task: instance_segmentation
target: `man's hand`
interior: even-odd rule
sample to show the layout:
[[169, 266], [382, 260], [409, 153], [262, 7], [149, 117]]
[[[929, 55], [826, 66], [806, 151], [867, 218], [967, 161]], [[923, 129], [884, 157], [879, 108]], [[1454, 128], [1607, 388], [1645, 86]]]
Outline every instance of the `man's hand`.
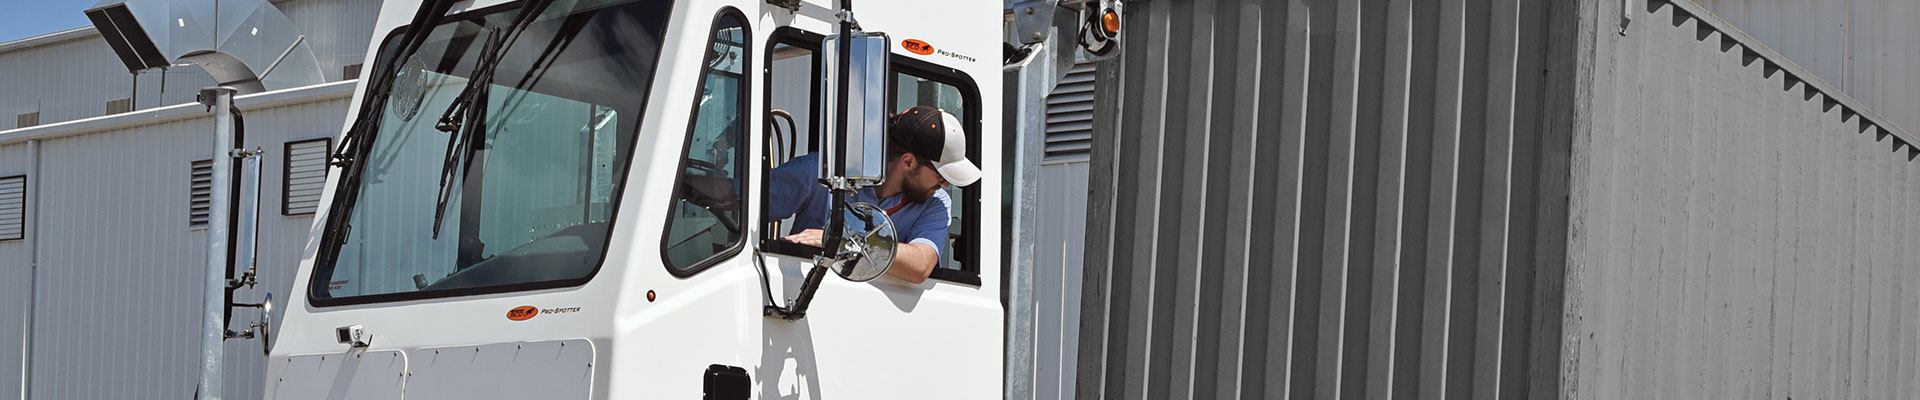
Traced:
[[816, 247], [822, 247], [823, 232], [819, 229], [805, 229], [800, 232], [784, 237], [783, 239], [790, 242]]

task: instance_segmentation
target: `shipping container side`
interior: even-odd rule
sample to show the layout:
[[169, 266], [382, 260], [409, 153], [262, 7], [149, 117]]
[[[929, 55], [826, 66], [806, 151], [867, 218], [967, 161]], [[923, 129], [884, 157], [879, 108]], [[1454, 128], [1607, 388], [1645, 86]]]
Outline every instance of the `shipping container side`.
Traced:
[[1915, 152], [1906, 133], [1865, 103], [1799, 65], [1696, 4], [1653, 0], [1554, 2], [1459, 0], [1429, 2], [1302, 0], [1278, 2], [1143, 2], [1128, 15], [1129, 36], [1122, 58], [1104, 65], [1094, 131], [1078, 395], [1099, 398], [1500, 398], [1903, 397], [1914, 391], [1914, 259]]
[[[1913, 249], [1900, 240], [1911, 240], [1916, 169], [1906, 134], [1814, 71], [1825, 66], [1800, 66], [1703, 8], [1689, 2], [1603, 0], [1582, 3], [1582, 66], [1591, 68], [1591, 95], [1581, 95], [1581, 134], [1574, 136], [1564, 327], [1563, 398], [1901, 398], [1911, 385], [1912, 374], [1901, 370], [1916, 357], [1907, 342], [1913, 335]], [[1810, 14], [1835, 12], [1833, 5], [1805, 5]]]
[[1080, 395], [1087, 398], [1348, 398], [1528, 397], [1558, 392], [1559, 286], [1533, 283], [1558, 280], [1564, 256], [1567, 141], [1571, 120], [1572, 56], [1554, 43], [1573, 39], [1569, 6], [1511, 0], [1395, 1], [1301, 1], [1274, 2], [1144, 2], [1127, 17], [1130, 35], [1123, 57], [1104, 66], [1096, 121], [1082, 316]]

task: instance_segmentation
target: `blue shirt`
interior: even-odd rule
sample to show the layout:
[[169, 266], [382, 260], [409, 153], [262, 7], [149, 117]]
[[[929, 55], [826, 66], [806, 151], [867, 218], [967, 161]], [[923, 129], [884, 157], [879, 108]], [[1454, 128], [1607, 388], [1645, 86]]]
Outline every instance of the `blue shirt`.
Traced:
[[[830, 192], [818, 182], [819, 161], [815, 154], [808, 154], [793, 159], [774, 169], [771, 177], [768, 209], [770, 219], [777, 220], [794, 217], [795, 232], [802, 229], [823, 229], [826, 215], [830, 208]], [[945, 190], [936, 190], [935, 195], [926, 201], [908, 204], [890, 215], [903, 243], [921, 243], [933, 248], [938, 258], [947, 236], [951, 213], [949, 197]], [[903, 195], [897, 194], [886, 199], [878, 199], [872, 187], [855, 191], [850, 202], [875, 204], [884, 210], [893, 208], [906, 199]]]

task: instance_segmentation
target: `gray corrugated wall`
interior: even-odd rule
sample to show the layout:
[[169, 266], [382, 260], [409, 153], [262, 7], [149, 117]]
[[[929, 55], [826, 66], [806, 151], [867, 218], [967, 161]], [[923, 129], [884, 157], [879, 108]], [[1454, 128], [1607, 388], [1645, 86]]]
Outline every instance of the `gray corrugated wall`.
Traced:
[[[24, 327], [30, 280], [29, 262], [30, 258], [27, 239], [0, 241], [0, 397], [13, 398], [19, 396], [22, 374]], [[30, 158], [27, 144], [0, 145], [0, 176], [19, 176], [28, 174]], [[29, 207], [38, 205], [32, 203], [34, 192], [28, 191]]]
[[1920, 126], [1920, 74], [1915, 74], [1911, 66], [1920, 64], [1920, 23], [1920, 3], [1912, 0], [1831, 0], [1809, 1], [1749, 0], [1694, 0], [1826, 80], [1885, 115], [1897, 119], [1898, 125], [1910, 128]]
[[[1585, 117], [1592, 127], [1574, 142], [1573, 231], [1567, 275], [1567, 398], [1916, 398], [1920, 300], [1915, 266], [1919, 266], [1920, 164], [1912, 162], [1911, 133], [1889, 128], [1854, 100], [1781, 58], [1694, 3], [1634, 0], [1625, 7], [1636, 16], [1625, 34], [1617, 33], [1623, 6], [1619, 0], [1586, 1], [1583, 41], [1592, 46], [1591, 102]], [[1886, 65], [1910, 73], [1914, 65]]]
[[[195, 118], [44, 140], [42, 194], [39, 289], [34, 324], [33, 399], [189, 398], [197, 381], [199, 287], [203, 271], [205, 230], [187, 228], [187, 191], [189, 162], [210, 157], [209, 118]], [[301, 250], [307, 245], [311, 216], [279, 216], [283, 142], [334, 136], [345, 116], [347, 101], [343, 94], [287, 106], [246, 110], [248, 143], [268, 151], [262, 183], [261, 287], [239, 291], [237, 301], [256, 301], [262, 292], [271, 291], [281, 300], [296, 294], [290, 287]], [[258, 342], [234, 340], [226, 345], [227, 398], [261, 398], [265, 370]], [[234, 312], [235, 328], [255, 320], [245, 309]], [[8, 321], [3, 326], [19, 329], [15, 322]]]
[[1571, 52], [1562, 44], [1574, 38], [1571, 4], [1514, 0], [1273, 0], [1267, 1], [1130, 2], [1123, 56], [1102, 66], [1092, 175], [1078, 395], [1082, 398], [1531, 398], [1558, 392], [1560, 275], [1564, 259], [1567, 138], [1571, 130]]
[[1087, 217], [1088, 155], [1091, 143], [1095, 88], [1093, 63], [1074, 65], [1048, 96], [1044, 158], [1038, 168], [1039, 232], [1036, 236], [1034, 275], [1036, 328], [1034, 399], [1074, 399], [1079, 332], [1080, 300]]
[[1254, 2], [1132, 2], [1123, 57], [1105, 66], [1096, 126], [1078, 393], [1082, 398], [1913, 398], [1920, 381], [1915, 321], [1920, 312], [1913, 210], [1920, 202], [1913, 136], [1692, 2], [1595, 0], [1575, 2], [1294, 0]]

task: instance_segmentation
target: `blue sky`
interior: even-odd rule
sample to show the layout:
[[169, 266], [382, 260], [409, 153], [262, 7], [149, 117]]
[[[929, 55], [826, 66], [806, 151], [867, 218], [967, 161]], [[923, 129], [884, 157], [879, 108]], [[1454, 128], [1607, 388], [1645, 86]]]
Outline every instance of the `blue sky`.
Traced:
[[82, 12], [99, 1], [97, 0], [0, 0], [0, 43], [90, 25]]

